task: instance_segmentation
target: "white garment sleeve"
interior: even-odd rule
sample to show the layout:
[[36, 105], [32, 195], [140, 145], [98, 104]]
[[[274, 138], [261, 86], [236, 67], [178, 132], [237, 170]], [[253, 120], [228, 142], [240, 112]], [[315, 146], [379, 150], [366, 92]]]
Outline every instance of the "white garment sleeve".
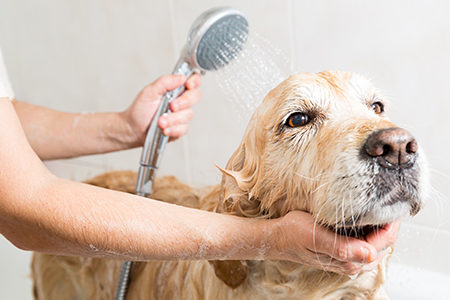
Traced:
[[5, 64], [4, 63], [2, 52], [0, 46], [0, 97], [9, 97], [11, 101], [13, 99], [14, 99], [15, 95], [10, 82], [9, 79]]

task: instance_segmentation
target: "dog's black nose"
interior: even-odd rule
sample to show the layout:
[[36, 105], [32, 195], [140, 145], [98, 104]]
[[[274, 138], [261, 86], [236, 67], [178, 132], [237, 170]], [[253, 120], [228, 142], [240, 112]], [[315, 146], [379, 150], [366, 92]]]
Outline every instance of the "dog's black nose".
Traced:
[[375, 158], [380, 165], [387, 168], [405, 168], [413, 166], [416, 157], [416, 153], [418, 149], [418, 145], [413, 135], [404, 129], [398, 128], [389, 128], [387, 129], [380, 130], [371, 134], [364, 145], [364, 149], [367, 154], [372, 157]]

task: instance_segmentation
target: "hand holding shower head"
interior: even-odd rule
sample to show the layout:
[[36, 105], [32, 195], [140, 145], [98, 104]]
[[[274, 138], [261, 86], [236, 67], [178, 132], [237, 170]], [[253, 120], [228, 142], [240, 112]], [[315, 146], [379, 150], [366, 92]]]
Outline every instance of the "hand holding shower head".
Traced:
[[[198, 17], [190, 29], [186, 46], [182, 50], [181, 56], [174, 69], [173, 74], [183, 74], [188, 77], [198, 70], [202, 72], [217, 70], [227, 65], [242, 49], [247, 39], [248, 31], [248, 23], [244, 15], [241, 11], [231, 8], [221, 7], [208, 10]], [[184, 91], [184, 85], [165, 94], [155, 115], [148, 131], [141, 158], [136, 189], [136, 195], [147, 196], [152, 193], [154, 181], [168, 137], [163, 135], [162, 131], [157, 124], [159, 117], [165, 113], [170, 112], [169, 104]], [[121, 300], [126, 299], [126, 295], [132, 263], [127, 261], [123, 263], [116, 293], [115, 300]]]
[[[174, 69], [173, 74], [183, 74], [187, 77], [191, 76], [197, 69], [203, 72], [216, 70], [221, 68], [228, 64], [242, 49], [246, 41], [248, 32], [248, 23], [242, 12], [231, 8], [221, 7], [210, 9], [199, 16], [193, 24], [189, 32], [186, 46], [182, 49], [181, 56]], [[159, 117], [165, 113], [171, 112], [168, 105], [184, 91], [184, 85], [166, 94], [161, 101], [160, 105], [148, 131], [141, 158], [136, 191], [137, 195], [146, 196], [151, 195], [156, 171], [159, 167], [163, 151], [168, 140], [168, 137], [164, 136], [157, 124]]]

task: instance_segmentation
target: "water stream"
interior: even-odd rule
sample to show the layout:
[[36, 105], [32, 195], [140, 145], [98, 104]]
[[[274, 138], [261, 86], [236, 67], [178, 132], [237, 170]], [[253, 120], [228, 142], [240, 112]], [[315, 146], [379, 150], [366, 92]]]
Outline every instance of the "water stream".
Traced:
[[[236, 41], [240, 45], [227, 45], [231, 52], [236, 47], [243, 50], [237, 52], [229, 61], [223, 63], [224, 67], [219, 68], [211, 73], [229, 102], [230, 102], [234, 113], [239, 121], [245, 126], [255, 110], [262, 101], [268, 92], [289, 76], [294, 73], [294, 69], [288, 57], [275, 47], [266, 39], [250, 28], [242, 31], [248, 32], [247, 36]], [[244, 45], [240, 44], [242, 40], [246, 41]]]

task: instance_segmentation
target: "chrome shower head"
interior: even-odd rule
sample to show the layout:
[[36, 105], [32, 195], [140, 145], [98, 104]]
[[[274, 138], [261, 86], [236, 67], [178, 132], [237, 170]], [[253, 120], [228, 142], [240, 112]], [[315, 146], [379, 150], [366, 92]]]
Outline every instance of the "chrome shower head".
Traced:
[[[187, 77], [191, 76], [197, 69], [203, 72], [216, 70], [222, 68], [238, 55], [242, 49], [247, 39], [249, 29], [247, 20], [242, 12], [235, 9], [224, 7], [219, 7], [208, 10], [198, 17], [190, 29], [186, 45], [181, 52], [181, 56], [174, 69], [173, 74], [183, 74]], [[170, 112], [169, 107], [170, 102], [181, 94], [184, 90], [184, 85], [174, 90], [166, 93], [162, 100], [148, 131], [141, 159], [136, 191], [137, 195], [146, 196], [150, 195], [153, 189], [153, 183], [156, 171], [159, 167], [160, 162], [163, 151], [168, 138], [162, 134], [162, 130], [158, 127], [157, 122], [160, 116], [165, 113]]]
[[247, 20], [244, 14], [240, 11], [236, 9], [225, 7], [220, 7], [208, 10], [198, 17], [189, 31], [187, 43], [183, 56], [188, 60], [191, 65], [203, 71], [207, 71], [216, 70], [228, 64], [242, 49], [247, 39], [249, 29]]

